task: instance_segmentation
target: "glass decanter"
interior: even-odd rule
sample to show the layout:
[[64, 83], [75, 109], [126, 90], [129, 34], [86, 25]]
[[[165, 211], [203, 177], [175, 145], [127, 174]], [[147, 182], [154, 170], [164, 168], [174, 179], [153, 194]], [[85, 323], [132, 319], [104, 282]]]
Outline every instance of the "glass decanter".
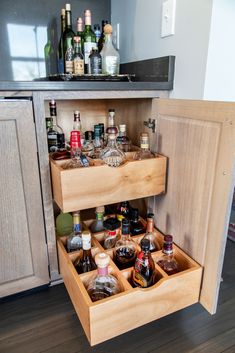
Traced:
[[154, 234], [154, 214], [152, 213], [148, 213], [147, 218], [147, 228], [146, 233], [144, 237], [144, 238], [149, 240], [150, 242], [150, 251], [152, 252], [160, 250], [161, 248], [156, 236], [156, 234]]
[[119, 230], [121, 225], [121, 223], [118, 219], [114, 218], [108, 218], [108, 219], [104, 221], [105, 235], [103, 246], [105, 249], [109, 249], [114, 247], [116, 243], [118, 234], [119, 234]]
[[130, 222], [128, 219], [124, 218], [122, 221], [122, 223], [121, 238], [116, 242], [114, 255], [115, 259], [115, 262], [119, 268], [120, 269], [124, 269], [130, 267], [134, 265], [137, 253], [137, 245], [133, 239], [131, 239], [130, 234]]
[[109, 129], [107, 146], [102, 150], [100, 154], [100, 158], [108, 165], [112, 167], [117, 167], [121, 165], [125, 160], [125, 155], [117, 146], [116, 142], [117, 128], [115, 127], [111, 128], [111, 126]]
[[120, 293], [122, 290], [122, 288], [120, 284], [116, 278], [112, 275], [108, 273], [108, 268], [110, 260], [110, 258], [108, 254], [104, 253], [100, 252], [102, 253], [98, 253], [95, 257], [95, 261], [97, 266], [97, 275], [91, 279], [91, 280], [88, 285], [87, 290], [88, 293], [90, 297], [93, 302], [99, 300], [103, 299], [116, 294]]
[[90, 229], [92, 233], [95, 233], [103, 231], [104, 229], [103, 221], [105, 209], [104, 210], [104, 206], [101, 206], [96, 208], [96, 220], [92, 222], [91, 226], [90, 224]]
[[91, 271], [96, 269], [97, 267], [95, 262], [92, 256], [91, 251], [91, 235], [89, 231], [83, 231], [82, 234], [82, 251], [83, 249], [82, 257], [75, 261], [74, 265], [76, 269], [79, 274]]
[[154, 284], [154, 278], [155, 266], [150, 250], [150, 243], [149, 239], [147, 239], [143, 238], [140, 243], [141, 247], [141, 250], [136, 259], [134, 267], [132, 274], [132, 282], [133, 286], [144, 288], [150, 287], [150, 286]]
[[67, 251], [70, 252], [74, 251], [79, 250], [82, 248], [81, 226], [80, 221], [80, 211], [76, 211], [78, 212], [73, 212], [73, 231], [69, 236], [67, 239]]
[[173, 239], [172, 235], [165, 235], [164, 240], [164, 242], [162, 252], [163, 253], [159, 260], [158, 258], [157, 264], [169, 275], [175, 274], [175, 273], [179, 272], [179, 265], [177, 261], [174, 256], [173, 249]]
[[112, 27], [110, 24], [106, 24], [104, 28], [105, 38], [105, 42], [102, 49], [100, 53], [102, 58], [102, 74], [109, 75], [117, 75], [119, 74], [120, 64], [120, 56], [118, 52], [114, 47], [112, 41]]
[[134, 160], [141, 160], [150, 158], [154, 158], [155, 156], [150, 150], [149, 134], [147, 133], [141, 133], [140, 138], [140, 146], [141, 150], [135, 153], [133, 157]]

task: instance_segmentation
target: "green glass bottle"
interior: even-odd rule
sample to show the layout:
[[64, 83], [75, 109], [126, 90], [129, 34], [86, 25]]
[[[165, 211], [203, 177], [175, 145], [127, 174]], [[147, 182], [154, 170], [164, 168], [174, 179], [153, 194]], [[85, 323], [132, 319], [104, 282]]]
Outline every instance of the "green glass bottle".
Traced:
[[89, 10], [85, 10], [85, 28], [83, 33], [84, 47], [84, 57], [85, 69], [85, 73], [89, 73], [89, 56], [93, 48], [97, 48], [96, 36], [92, 29], [91, 24], [91, 11]]
[[61, 9], [61, 34], [58, 46], [57, 61], [58, 67], [57, 67], [59, 75], [64, 73], [64, 61], [63, 44], [63, 35], [65, 28], [65, 8]]
[[65, 29], [63, 35], [63, 45], [64, 63], [64, 71], [65, 69], [65, 55], [68, 50], [73, 44], [75, 34], [72, 29], [71, 12], [71, 6], [70, 4], [66, 4], [65, 13], [66, 14], [65, 19]]
[[83, 20], [80, 16], [78, 19], [77, 17], [77, 37], [80, 37], [80, 42], [81, 46], [82, 54], [84, 53], [84, 45], [83, 30]]

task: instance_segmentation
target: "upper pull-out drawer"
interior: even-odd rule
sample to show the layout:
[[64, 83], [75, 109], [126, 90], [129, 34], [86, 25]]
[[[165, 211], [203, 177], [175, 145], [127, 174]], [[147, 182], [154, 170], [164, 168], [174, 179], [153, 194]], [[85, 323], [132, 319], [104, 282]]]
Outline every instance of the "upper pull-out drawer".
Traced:
[[51, 159], [51, 170], [53, 193], [54, 199], [63, 212], [69, 212], [119, 202], [125, 200], [135, 199], [159, 194], [165, 192], [166, 172], [166, 164], [167, 158], [158, 154], [155, 158], [137, 161], [134, 161], [133, 158], [128, 158], [126, 162], [119, 167], [115, 168], [96, 162], [91, 166], [84, 168], [68, 169], [66, 170], [62, 168], [63, 161], [55, 161]]

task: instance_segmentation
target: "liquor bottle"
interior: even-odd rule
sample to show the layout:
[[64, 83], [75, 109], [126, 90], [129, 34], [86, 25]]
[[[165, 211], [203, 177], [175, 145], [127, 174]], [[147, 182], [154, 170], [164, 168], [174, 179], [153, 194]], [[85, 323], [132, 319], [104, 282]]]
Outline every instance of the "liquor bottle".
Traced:
[[77, 260], [74, 264], [74, 265], [76, 269], [79, 274], [91, 271], [96, 269], [97, 267], [95, 262], [93, 259], [91, 252], [91, 236], [90, 232], [85, 230], [85, 231], [82, 232], [82, 247], [83, 251], [82, 253], [82, 257]]
[[92, 233], [95, 233], [100, 232], [104, 230], [103, 220], [104, 216], [104, 210], [105, 212], [104, 206], [99, 206], [101, 207], [97, 207], [95, 212], [96, 214], [96, 220], [92, 222], [91, 226], [90, 224], [90, 229]]
[[74, 110], [74, 115], [73, 130], [76, 131], [80, 131], [81, 133], [81, 124], [80, 111], [76, 110], [75, 112]]
[[71, 158], [70, 167], [74, 168], [79, 167], [81, 167], [81, 159], [80, 161], [81, 153], [81, 148], [82, 150], [81, 143], [81, 135], [80, 131], [74, 130], [72, 132], [71, 130], [70, 145], [70, 152]]
[[50, 117], [46, 117], [46, 130], [48, 134], [48, 131], [52, 128], [53, 124], [53, 119]]
[[145, 227], [141, 221], [140, 222], [139, 216], [139, 212], [138, 208], [132, 208], [130, 214], [130, 233], [132, 236], [137, 235], [139, 235], [145, 233]]
[[99, 125], [97, 124], [98, 125], [94, 125], [94, 142], [93, 140], [94, 148], [94, 157], [96, 158], [100, 158], [100, 153], [103, 147], [103, 143], [101, 137], [101, 130]]
[[102, 20], [102, 30], [100, 38], [98, 42], [98, 49], [100, 53], [102, 49], [104, 44], [105, 40], [104, 28], [107, 23], [108, 25], [108, 21], [106, 20]]
[[122, 202], [118, 204], [117, 209], [117, 218], [120, 222], [121, 221], [125, 218], [129, 219], [130, 218], [130, 214], [131, 208], [129, 202], [130, 201], [122, 201]]
[[119, 147], [119, 148], [125, 152], [129, 152], [131, 149], [131, 142], [128, 136], [127, 137], [126, 129], [126, 125], [124, 124], [120, 124], [119, 127], [119, 133], [117, 137], [117, 143]]
[[119, 268], [120, 269], [124, 269], [130, 267], [134, 265], [137, 253], [137, 245], [134, 241], [134, 240], [130, 238], [130, 221], [125, 218], [122, 220], [122, 224], [121, 237], [116, 243], [115, 248], [115, 262]]
[[73, 231], [69, 236], [67, 239], [67, 251], [70, 252], [78, 250], [82, 248], [81, 226], [80, 221], [80, 211], [76, 211], [78, 212], [73, 212]]
[[52, 120], [52, 125], [49, 129], [47, 133], [48, 145], [48, 151], [51, 152], [55, 152], [59, 150], [61, 150], [65, 148], [65, 140], [64, 133], [62, 129], [57, 123], [57, 116], [56, 101], [54, 100], [49, 101], [50, 116]]
[[83, 75], [84, 73], [84, 58], [82, 52], [81, 45], [81, 41], [80, 37], [76, 36], [74, 38], [74, 50], [73, 67], [73, 71], [75, 75]]
[[149, 240], [150, 242], [150, 252], [158, 251], [161, 248], [156, 236], [156, 234], [154, 234], [154, 214], [152, 213], [148, 213], [147, 218], [147, 228], [146, 233], [144, 237], [144, 238]]
[[[65, 9], [65, 29], [63, 33], [63, 44], [64, 62], [64, 70], [65, 68], [65, 56], [68, 49], [69, 48], [73, 47], [73, 39], [75, 34], [74, 33], [72, 29], [71, 10], [71, 6], [70, 4], [66, 4]], [[66, 72], [66, 70], [65, 69], [65, 74]], [[71, 53], [71, 50], [70, 51]]]
[[86, 131], [85, 133], [85, 137], [84, 142], [82, 146], [82, 152], [86, 155], [90, 156], [94, 155], [94, 151], [93, 136], [93, 131]]
[[46, 71], [46, 75], [47, 77], [55, 73], [56, 73], [57, 69], [56, 65], [56, 53], [54, 49], [55, 41], [55, 29], [53, 24], [52, 23], [48, 25], [47, 35], [48, 39], [47, 42], [44, 47], [45, 67]]
[[107, 126], [104, 138], [104, 144], [107, 145], [108, 137], [109, 132], [112, 131], [110, 132], [114, 131], [114, 127], [117, 135], [118, 134], [118, 130], [116, 126], [115, 125], [115, 109], [111, 108], [110, 110], [109, 108], [108, 115], [108, 126]]
[[141, 133], [140, 138], [140, 146], [141, 150], [135, 153], [133, 157], [134, 160], [141, 160], [145, 159], [154, 158], [155, 157], [153, 153], [150, 151], [149, 134], [147, 133]]
[[105, 42], [102, 49], [100, 53], [102, 58], [102, 74], [109, 75], [117, 75], [119, 74], [120, 64], [120, 56], [118, 52], [114, 47], [112, 41], [112, 26], [108, 24], [104, 27], [105, 38]]
[[58, 55], [57, 61], [58, 65], [58, 72], [59, 74], [63, 74], [64, 72], [64, 60], [63, 43], [63, 35], [65, 28], [65, 10], [63, 7], [61, 10], [61, 34], [58, 46], [58, 51], [57, 55]]
[[89, 74], [94, 75], [98, 75], [102, 73], [102, 64], [101, 57], [100, 53], [99, 53], [97, 48], [92, 48], [91, 54], [89, 56]]
[[140, 243], [141, 249], [141, 250], [136, 259], [134, 267], [132, 274], [132, 282], [133, 286], [144, 288], [150, 287], [150, 286], [154, 284], [154, 277], [155, 267], [153, 259], [151, 255], [150, 248], [150, 241], [147, 239], [143, 238]]
[[118, 167], [125, 162], [126, 157], [123, 151], [119, 149], [116, 143], [117, 129], [115, 126], [113, 127], [109, 127], [108, 138], [107, 146], [103, 149], [101, 150], [100, 154], [100, 158], [103, 160], [105, 164], [109, 165], [111, 167]]
[[64, 236], [69, 234], [72, 232], [73, 228], [73, 218], [71, 214], [69, 213], [64, 213], [61, 211], [59, 215], [56, 218], [56, 234], [60, 236]]
[[94, 27], [94, 31], [96, 38], [96, 39], [97, 45], [101, 36], [100, 24], [99, 26], [99, 24], [95, 24]]
[[106, 249], [114, 248], [116, 244], [117, 239], [119, 234], [119, 230], [121, 225], [121, 222], [116, 218], [111, 218], [113, 217], [106, 219], [103, 223], [105, 230], [105, 234], [103, 246]]
[[83, 54], [84, 52], [84, 45], [83, 30], [83, 20], [80, 16], [78, 19], [77, 17], [77, 36], [80, 37], [81, 50]]
[[91, 279], [91, 280], [88, 285], [87, 290], [88, 293], [90, 297], [93, 302], [100, 300], [119, 293], [123, 290], [120, 284], [116, 278], [112, 275], [108, 273], [108, 268], [110, 260], [110, 258], [108, 254], [104, 253], [99, 253], [95, 256], [95, 260], [97, 267], [97, 275]]
[[65, 73], [68, 74], [73, 74], [74, 72], [74, 51], [73, 47], [72, 38], [68, 38], [67, 41], [68, 48], [67, 49], [65, 52]]
[[93, 48], [97, 48], [96, 38], [95, 34], [92, 29], [91, 24], [91, 11], [89, 10], [85, 10], [85, 28], [83, 33], [84, 45], [84, 53], [85, 69], [85, 73], [89, 73], [89, 56]]
[[158, 259], [157, 263], [168, 275], [176, 274], [175, 273], [179, 272], [179, 265], [177, 261], [174, 256], [173, 249], [173, 239], [172, 235], [165, 235], [164, 240], [164, 242], [162, 252], [163, 253], [159, 260]]

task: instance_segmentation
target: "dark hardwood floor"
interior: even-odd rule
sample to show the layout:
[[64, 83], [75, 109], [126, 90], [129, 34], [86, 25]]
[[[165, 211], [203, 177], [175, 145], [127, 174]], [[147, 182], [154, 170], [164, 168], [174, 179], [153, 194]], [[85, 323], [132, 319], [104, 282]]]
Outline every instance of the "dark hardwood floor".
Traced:
[[[0, 309], [0, 353], [107, 353], [130, 353], [134, 352], [147, 353], [235, 353], [235, 244], [228, 240], [226, 253], [217, 314], [211, 317], [198, 303], [190, 307], [132, 331], [94, 347], [90, 347], [65, 289], [63, 284], [27, 296], [16, 298], [1, 304]], [[123, 318], [125, 321], [125, 313]]]

